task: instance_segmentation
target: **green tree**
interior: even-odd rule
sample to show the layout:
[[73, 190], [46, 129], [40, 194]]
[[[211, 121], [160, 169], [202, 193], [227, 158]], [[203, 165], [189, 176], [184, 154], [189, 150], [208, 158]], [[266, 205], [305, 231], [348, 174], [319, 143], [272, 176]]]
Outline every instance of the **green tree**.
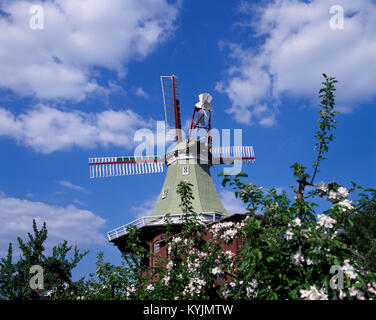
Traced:
[[95, 273], [90, 274], [90, 278], [85, 284], [85, 291], [80, 299], [93, 300], [91, 299], [112, 300], [131, 299], [136, 297], [141, 300], [144, 295], [146, 284], [150, 282], [151, 276], [148, 272], [148, 260], [150, 256], [149, 250], [142, 245], [140, 237], [140, 230], [133, 226], [128, 227], [128, 240], [125, 244], [125, 252], [122, 256], [123, 260], [121, 266], [115, 266], [109, 262], [105, 262], [103, 252], [100, 252], [97, 256], [96, 269]]
[[359, 254], [363, 257], [366, 268], [376, 273], [376, 209], [375, 190], [367, 189], [365, 194], [363, 191], [359, 203], [359, 209], [350, 216], [351, 224], [348, 225], [346, 232], [348, 233], [349, 241], [355, 244]]
[[338, 81], [333, 77], [329, 77], [325, 74], [322, 75], [326, 81], [322, 82], [323, 87], [319, 92], [319, 97], [322, 99], [320, 105], [319, 118], [317, 121], [319, 125], [319, 128], [315, 135], [317, 141], [314, 149], [317, 150], [317, 157], [313, 164], [313, 173], [311, 178], [309, 181], [310, 175], [306, 171], [306, 167], [299, 163], [292, 164], [290, 168], [294, 168], [294, 177], [298, 179], [298, 189], [294, 189], [297, 201], [304, 197], [305, 190], [306, 186], [314, 186], [314, 181], [318, 172], [319, 166], [324, 159], [324, 154], [328, 152], [329, 148], [329, 144], [334, 138], [334, 134], [329, 131], [336, 128], [336, 121], [333, 117], [339, 112], [335, 110], [335, 97], [334, 93], [336, 90], [335, 85]]
[[[39, 299], [43, 298], [58, 299], [71, 299], [76, 297], [83, 287], [83, 279], [76, 282], [71, 282], [71, 272], [88, 252], [80, 253], [76, 246], [74, 249], [73, 256], [70, 260], [66, 257], [73, 247], [68, 246], [66, 241], [52, 248], [52, 255], [46, 257], [44, 243], [47, 238], [47, 230], [45, 222], [39, 231], [35, 220], [33, 220], [33, 230], [34, 234], [28, 233], [28, 239], [26, 242], [19, 237], [17, 238], [21, 255], [17, 261], [13, 263], [13, 247], [10, 242], [7, 257], [0, 260], [0, 299]], [[30, 286], [30, 279], [34, 275], [30, 273], [31, 267], [37, 265], [43, 268], [43, 279], [44, 277], [43, 289], [32, 289]]]

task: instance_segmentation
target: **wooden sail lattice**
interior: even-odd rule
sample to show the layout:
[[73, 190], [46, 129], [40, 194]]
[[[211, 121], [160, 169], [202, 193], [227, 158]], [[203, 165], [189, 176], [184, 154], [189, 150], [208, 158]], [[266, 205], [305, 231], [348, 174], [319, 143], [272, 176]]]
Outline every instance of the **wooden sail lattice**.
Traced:
[[180, 98], [178, 80], [177, 76], [172, 75], [172, 76], [160, 76], [162, 90], [165, 115], [166, 131], [168, 132], [175, 129], [175, 139], [177, 143], [181, 142], [181, 121], [180, 102]]
[[115, 176], [133, 175], [153, 173], [159, 173], [164, 171], [163, 162], [164, 164], [164, 159], [158, 156], [145, 156], [141, 157], [105, 157], [89, 158], [90, 178], [110, 177]]
[[212, 147], [212, 164], [228, 164], [239, 163], [254, 164], [256, 157], [252, 146], [233, 146], [231, 147], [224, 146], [220, 147]]

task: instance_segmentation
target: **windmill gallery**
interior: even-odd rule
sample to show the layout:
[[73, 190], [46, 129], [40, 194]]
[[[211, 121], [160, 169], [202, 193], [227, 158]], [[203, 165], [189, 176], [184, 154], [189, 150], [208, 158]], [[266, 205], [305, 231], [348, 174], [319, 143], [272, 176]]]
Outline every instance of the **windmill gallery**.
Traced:
[[[164, 155], [128, 156], [89, 158], [90, 178], [110, 177], [164, 172], [164, 166], [167, 166], [167, 172], [163, 186], [154, 208], [149, 216], [140, 218], [108, 232], [108, 240], [118, 247], [121, 252], [125, 253], [125, 243], [128, 234], [127, 227], [134, 226], [140, 229], [143, 246], [156, 256], [147, 260], [145, 264], [152, 268], [157, 257], [167, 257], [166, 245], [168, 241], [165, 236], [167, 214], [170, 223], [174, 228], [175, 235], [180, 232], [183, 221], [183, 214], [179, 206], [180, 200], [175, 190], [178, 184], [185, 179], [193, 185], [193, 200], [192, 205], [200, 220], [206, 224], [214, 224], [218, 222], [229, 221], [237, 222], [242, 220], [248, 215], [240, 214], [228, 215], [218, 195], [210, 174], [210, 166], [217, 165], [252, 164], [255, 160], [255, 155], [252, 146], [213, 146], [212, 123], [212, 114], [213, 108], [210, 103], [212, 99], [211, 95], [207, 93], [199, 94], [199, 101], [194, 106], [191, 123], [187, 139], [182, 140], [180, 102], [178, 80], [175, 75], [161, 77], [161, 82], [165, 115], [166, 130], [173, 133], [174, 147]], [[236, 253], [240, 243], [235, 240], [227, 249]], [[197, 136], [200, 130], [200, 138]]]

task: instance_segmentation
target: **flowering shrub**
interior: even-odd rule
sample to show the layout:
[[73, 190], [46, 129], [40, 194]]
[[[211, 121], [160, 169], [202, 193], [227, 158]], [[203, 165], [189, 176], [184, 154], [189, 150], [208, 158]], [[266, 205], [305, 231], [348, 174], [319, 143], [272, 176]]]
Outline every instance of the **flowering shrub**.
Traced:
[[[240, 194], [247, 198], [249, 213], [241, 222], [220, 222], [209, 225], [202, 224], [195, 214], [186, 217], [181, 234], [170, 235], [168, 242], [168, 257], [160, 261], [151, 274], [141, 274], [133, 271], [125, 264], [119, 273], [102, 262], [100, 264], [105, 271], [106, 277], [99, 275], [103, 282], [95, 289], [102, 294], [107, 294], [107, 298], [134, 299], [311, 299], [315, 300], [330, 299], [373, 299], [376, 294], [376, 278], [374, 273], [366, 269], [361, 256], [357, 251], [356, 244], [351, 243], [347, 236], [346, 229], [351, 220], [347, 216], [361, 205], [362, 201], [355, 201], [353, 209], [344, 211], [337, 204], [354, 191], [338, 185], [335, 190], [329, 188], [323, 194], [324, 183], [318, 184], [313, 197], [326, 197], [330, 191], [335, 192], [340, 188], [341, 195], [330, 209], [318, 214], [313, 211], [314, 203], [307, 201], [303, 198], [293, 202], [288, 199], [285, 193], [279, 194], [273, 189], [264, 191], [242, 180], [244, 173], [232, 179], [226, 181], [237, 190], [244, 190]], [[237, 236], [246, 239], [239, 253], [235, 255], [232, 251], [224, 249], [223, 244], [231, 244]], [[181, 186], [188, 195], [190, 191], [189, 183], [182, 182]], [[338, 266], [337, 273], [331, 273], [332, 266]], [[211, 233], [212, 237], [204, 238], [203, 233]], [[275, 203], [274, 210], [270, 210], [270, 202]], [[90, 298], [102, 297], [98, 293]], [[112, 292], [119, 292], [118, 296], [114, 296]], [[108, 291], [111, 286], [112, 297]], [[255, 207], [258, 213], [251, 211]]]
[[[349, 216], [362, 202], [358, 201], [350, 208], [339, 205], [342, 201], [350, 201], [346, 198], [351, 192], [344, 187], [340, 185], [337, 200], [330, 209], [317, 214], [313, 211], [314, 203], [301, 198], [294, 203], [290, 203], [285, 194], [277, 195], [274, 189], [266, 191], [266, 195], [252, 202], [251, 207], [257, 203], [262, 214], [252, 214], [247, 224], [243, 229], [249, 240], [240, 253], [244, 260], [241, 266], [243, 273], [239, 278], [248, 282], [256, 280], [259, 290], [254, 298], [263, 299], [336, 299], [354, 298], [359, 299], [374, 298], [376, 281], [375, 274], [366, 269], [362, 257], [356, 249], [356, 244], [349, 241], [346, 231], [351, 222]], [[331, 266], [339, 266], [343, 280], [343, 287], [338, 283], [331, 284], [331, 280], [334, 275], [330, 273]], [[273, 213], [267, 212], [268, 206], [265, 200], [271, 195], [275, 198], [275, 202], [290, 205], [286, 206], [279, 205]], [[245, 189], [247, 184], [234, 178], [231, 183], [239, 189]], [[320, 184], [317, 188], [317, 194], [322, 197], [324, 184]], [[243, 298], [247, 297], [247, 291], [242, 290]], [[324, 193], [333, 193], [337, 192], [328, 190]]]

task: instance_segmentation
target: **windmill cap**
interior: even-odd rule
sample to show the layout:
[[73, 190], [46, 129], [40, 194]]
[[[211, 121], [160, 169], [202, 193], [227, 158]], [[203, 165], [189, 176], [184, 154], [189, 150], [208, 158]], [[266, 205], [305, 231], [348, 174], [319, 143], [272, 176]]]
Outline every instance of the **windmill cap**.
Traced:
[[212, 100], [212, 96], [208, 93], [202, 93], [198, 95], [199, 99], [199, 103], [198, 101], [195, 106], [198, 108], [200, 108], [206, 110], [212, 110], [212, 107], [210, 103]]
[[203, 163], [207, 163], [208, 159], [208, 152], [209, 152], [207, 144], [204, 141], [205, 137], [198, 140], [193, 138], [191, 141], [185, 140], [178, 144], [170, 151], [165, 155], [166, 164], [169, 165], [178, 160], [196, 159], [195, 162], [198, 158]]

